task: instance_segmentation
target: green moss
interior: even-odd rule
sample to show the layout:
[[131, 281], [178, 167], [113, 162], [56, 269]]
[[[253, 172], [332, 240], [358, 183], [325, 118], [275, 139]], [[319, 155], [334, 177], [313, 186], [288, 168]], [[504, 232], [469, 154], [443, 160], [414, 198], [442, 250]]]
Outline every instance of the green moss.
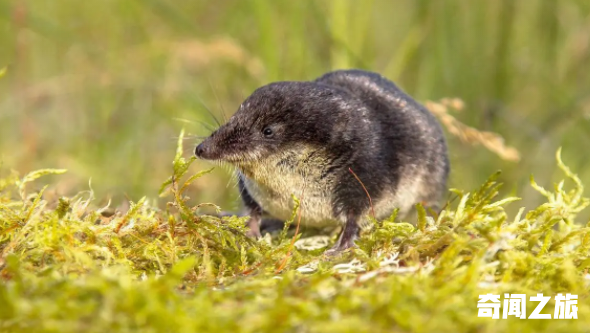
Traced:
[[[92, 205], [92, 192], [50, 202], [39, 192], [29, 190], [26, 185], [43, 175], [64, 172], [60, 170], [42, 170], [20, 178], [13, 174], [0, 182], [0, 330], [19, 332], [277, 332], [350, 332], [413, 331], [417, 332], [584, 331], [590, 324], [590, 308], [588, 304], [590, 229], [576, 220], [576, 215], [589, 204], [580, 181], [562, 162], [558, 151], [557, 162], [571, 185], [560, 182], [551, 190], [544, 189], [532, 181], [532, 186], [546, 198], [546, 203], [532, 210], [521, 209], [516, 216], [507, 216], [504, 207], [518, 198], [497, 198], [499, 186], [494, 175], [478, 189], [468, 192], [455, 190], [459, 199], [435, 217], [421, 209], [416, 225], [394, 222], [395, 217], [375, 224], [374, 230], [363, 235], [356, 249], [337, 258], [326, 258], [310, 237], [302, 247], [285, 232], [271, 240], [254, 241], [244, 236], [244, 219], [233, 217], [220, 219], [199, 213], [200, 206], [192, 207], [182, 191], [207, 172], [185, 177], [193, 160], [182, 159], [182, 134], [172, 176], [161, 190], [172, 199], [164, 211], [152, 206], [146, 198], [131, 204], [127, 212], [110, 215]], [[553, 298], [557, 293], [579, 294], [578, 320], [534, 320], [477, 318], [477, 303], [479, 294], [525, 293], [531, 297], [539, 292], [552, 297], [543, 313], [553, 313]], [[533, 312], [536, 303], [528, 302], [527, 313]]]

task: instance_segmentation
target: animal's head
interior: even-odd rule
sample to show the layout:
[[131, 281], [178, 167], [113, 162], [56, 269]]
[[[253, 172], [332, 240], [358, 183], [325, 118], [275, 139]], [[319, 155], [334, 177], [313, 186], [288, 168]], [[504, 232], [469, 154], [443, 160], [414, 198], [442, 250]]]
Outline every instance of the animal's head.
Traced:
[[236, 113], [223, 125], [196, 147], [195, 155], [202, 159], [223, 161], [238, 164], [243, 164], [260, 161], [267, 157], [279, 152], [303, 146], [322, 146], [335, 139], [333, 127], [348, 121], [350, 116], [340, 111], [344, 102], [340, 93], [334, 89], [311, 82], [276, 82], [260, 88], [244, 101]]

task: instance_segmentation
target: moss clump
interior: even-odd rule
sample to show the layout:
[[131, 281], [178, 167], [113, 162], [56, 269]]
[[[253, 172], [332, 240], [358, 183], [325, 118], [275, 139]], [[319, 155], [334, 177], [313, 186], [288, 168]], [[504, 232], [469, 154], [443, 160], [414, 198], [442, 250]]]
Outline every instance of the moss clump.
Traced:
[[[164, 211], [152, 206], [144, 198], [132, 204], [126, 213], [106, 214], [103, 209], [92, 207], [92, 192], [48, 202], [41, 191], [29, 191], [27, 185], [42, 175], [63, 172], [59, 170], [44, 170], [19, 178], [15, 173], [0, 181], [0, 330], [14, 332], [274, 332], [345, 332], [414, 331], [418, 332], [585, 331], [590, 326], [589, 273], [590, 228], [576, 221], [576, 215], [589, 204], [580, 181], [558, 158], [558, 164], [572, 184], [570, 191], [562, 181], [552, 190], [543, 189], [532, 180], [532, 186], [548, 199], [546, 203], [527, 212], [522, 208], [516, 216], [507, 216], [504, 207], [518, 198], [497, 199], [499, 185], [495, 175], [477, 190], [469, 192], [455, 191], [459, 198], [456, 207], [448, 207], [435, 217], [421, 213], [416, 224], [394, 223], [392, 219], [376, 223], [373, 232], [364, 234], [354, 250], [338, 258], [323, 258], [322, 239], [292, 236], [285, 232], [271, 240], [254, 241], [244, 236], [244, 220], [236, 217], [220, 219], [198, 213], [200, 206], [190, 207], [182, 191], [203, 172], [182, 181], [192, 161], [182, 159], [182, 134], [174, 163], [174, 175], [166, 182], [164, 190], [171, 195], [172, 201]], [[578, 294], [578, 320], [523, 320], [513, 317], [497, 320], [477, 317], [478, 294], [524, 293], [530, 296], [542, 293], [553, 298], [543, 312], [553, 314], [556, 293]], [[527, 314], [536, 307], [536, 302], [527, 302]]]

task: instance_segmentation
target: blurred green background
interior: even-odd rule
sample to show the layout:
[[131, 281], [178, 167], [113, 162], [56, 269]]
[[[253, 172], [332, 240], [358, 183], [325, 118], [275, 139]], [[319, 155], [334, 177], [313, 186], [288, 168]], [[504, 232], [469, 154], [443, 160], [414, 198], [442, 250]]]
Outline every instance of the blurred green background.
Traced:
[[[590, 142], [590, 1], [586, 0], [370, 0], [296, 1], [258, 0], [176, 1], [154, 0], [0, 0], [0, 67], [8, 66], [7, 74], [0, 82], [0, 176], [14, 169], [22, 173], [41, 167], [67, 168], [69, 173], [59, 178], [57, 194], [68, 194], [87, 189], [89, 178], [100, 201], [157, 197], [157, 188], [170, 174], [178, 133], [183, 126], [193, 136], [207, 135], [216, 124], [207, 109], [220, 120], [231, 115], [243, 99], [257, 87], [275, 80], [310, 80], [332, 69], [353, 67], [375, 71], [387, 76], [420, 101], [456, 96], [466, 101], [466, 109], [454, 115], [469, 126], [498, 133], [521, 152], [521, 162], [507, 162], [480, 146], [467, 145], [448, 134], [452, 163], [451, 186], [471, 190], [497, 169], [503, 169], [504, 191], [525, 197], [523, 205], [531, 206], [542, 198], [528, 186], [530, 173], [545, 187], [562, 177], [557, 171], [554, 155], [559, 146], [563, 146], [564, 161], [590, 186], [590, 156], [585, 148]], [[228, 210], [240, 207], [230, 170], [219, 168], [213, 174], [199, 180], [190, 191], [195, 202], [216, 202]], [[189, 157], [197, 137], [185, 141], [186, 152]], [[199, 161], [192, 172], [211, 165]]]

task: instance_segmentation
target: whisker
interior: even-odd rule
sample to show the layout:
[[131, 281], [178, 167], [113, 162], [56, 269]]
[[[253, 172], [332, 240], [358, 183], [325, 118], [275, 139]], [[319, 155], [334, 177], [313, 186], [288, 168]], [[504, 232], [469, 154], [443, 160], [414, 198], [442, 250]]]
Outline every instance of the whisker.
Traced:
[[192, 147], [187, 147], [183, 149], [183, 155], [186, 155], [190, 153], [190, 155], [193, 155], [194, 153], [194, 149], [196, 148]]
[[226, 189], [230, 188], [230, 185], [236, 181], [234, 179], [236, 178], [233, 176], [229, 178], [227, 183], [226, 185]]
[[221, 124], [217, 118], [216, 118], [214, 114], [204, 103], [197, 95], [196, 98], [197, 100], [200, 104], [207, 112], [219, 127], [221, 126]]
[[200, 124], [206, 129], [212, 132], [213, 132], [217, 129], [211, 125], [203, 121], [198, 120], [196, 121]]
[[193, 121], [188, 119], [176, 117], [175, 117], [171, 119], [173, 119], [173, 120], [186, 123], [190, 124], [194, 122]]
[[179, 121], [185, 123], [191, 124], [196, 123], [198, 123], [207, 129], [212, 132], [216, 130], [217, 129], [210, 124], [200, 120], [192, 120], [180, 118], [173, 118], [173, 120]]
[[227, 122], [227, 119], [225, 115], [225, 111], [223, 106], [214, 86], [213, 86], [212, 82], [209, 77], [208, 80], [208, 82], [218, 103], [220, 107], [222, 116], [224, 123]]
[[[203, 140], [209, 137], [207, 136], [190, 136], [186, 137], [186, 136], [181, 139], [186, 140]], [[177, 140], [181, 137], [172, 137], [171, 140]]]
[[[238, 188], [239, 186], [238, 181], [239, 183], [239, 180], [237, 175], [236, 173], [236, 177], [232, 178], [235, 180], [233, 186], [233, 188]], [[241, 195], [243, 191], [240, 191], [240, 195]]]

